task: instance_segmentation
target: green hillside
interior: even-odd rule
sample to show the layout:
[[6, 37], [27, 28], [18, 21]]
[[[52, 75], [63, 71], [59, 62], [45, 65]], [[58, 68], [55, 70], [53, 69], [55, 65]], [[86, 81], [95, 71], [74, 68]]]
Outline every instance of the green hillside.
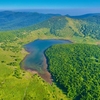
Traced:
[[100, 79], [99, 81], [100, 75], [100, 47], [95, 45], [79, 44], [67, 44], [63, 45], [57, 45], [53, 46], [48, 49], [47, 48], [46, 54], [48, 61], [48, 68], [50, 72], [51, 73], [55, 83], [56, 83], [58, 87], [60, 87], [69, 98], [72, 98], [72, 100], [100, 100]]
[[[66, 38], [69, 39], [80, 42], [89, 41], [100, 40], [100, 17], [98, 13], [98, 15], [85, 17], [86, 18], [72, 18], [63, 16], [59, 16], [53, 17], [47, 20], [37, 24], [23, 29], [24, 30], [28, 30], [32, 31], [44, 28], [46, 28], [49, 30], [43, 34], [49, 35], [52, 34], [58, 37]], [[39, 34], [41, 34], [40, 32]]]
[[[23, 49], [23, 45], [38, 38], [38, 35], [33, 34], [25, 35], [24, 36], [20, 35], [16, 39], [11, 37], [12, 35], [13, 34], [8, 32], [8, 34], [6, 33], [4, 38], [0, 44], [0, 78], [0, 100], [34, 100], [68, 100], [66, 96], [66, 95], [63, 94], [62, 90], [61, 90], [54, 84], [50, 84], [46, 82], [42, 79], [41, 78], [37, 73], [33, 71], [34, 72], [22, 70], [20, 68], [20, 63], [26, 55], [28, 53]], [[5, 39], [6, 37], [6, 41]], [[43, 37], [44, 39], [44, 36]]]

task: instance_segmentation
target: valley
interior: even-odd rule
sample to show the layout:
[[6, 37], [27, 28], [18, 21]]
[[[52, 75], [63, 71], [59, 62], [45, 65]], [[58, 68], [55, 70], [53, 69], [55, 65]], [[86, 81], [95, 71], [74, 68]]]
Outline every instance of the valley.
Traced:
[[[42, 20], [35, 23], [27, 24], [26, 26], [22, 25], [20, 28], [18, 24], [19, 22], [20, 26], [22, 22], [24, 24], [30, 21], [28, 20], [27, 19], [25, 23], [17, 20], [17, 24], [10, 26], [10, 23], [9, 23], [2, 24], [0, 25], [5, 25], [0, 27], [0, 68], [0, 99], [7, 100], [10, 98], [10, 100], [41, 100], [55, 100], [87, 100], [91, 99], [98, 100], [100, 99], [100, 94], [99, 87], [100, 89], [99, 78], [99, 59], [100, 49], [98, 45], [100, 44], [100, 27], [99, 29], [100, 21], [100, 14], [92, 14], [84, 17], [82, 16], [75, 17], [70, 16], [54, 15], [47, 15], [49, 14], [43, 16], [45, 16]], [[52, 84], [45, 82], [36, 72], [28, 70], [27, 71], [20, 68], [20, 64], [26, 55], [29, 54], [23, 47], [25, 45], [33, 41], [37, 40], [38, 39], [44, 40], [53, 39], [60, 39], [69, 40], [73, 42], [73, 44], [64, 44], [56, 45], [52, 46], [45, 51], [46, 56], [48, 61], [48, 70], [51, 74], [54, 80]], [[0, 18], [2, 19], [3, 15], [1, 18], [2, 13], [6, 14], [6, 19], [8, 19], [11, 23], [10, 18], [7, 17], [12, 15], [11, 12], [5, 12], [0, 13]], [[21, 13], [16, 13], [22, 16], [24, 15]], [[35, 13], [35, 15], [39, 16], [41, 15]], [[13, 11], [12, 13], [14, 13], [16, 17], [17, 15]], [[12, 23], [16, 22], [14, 21], [12, 20]]]

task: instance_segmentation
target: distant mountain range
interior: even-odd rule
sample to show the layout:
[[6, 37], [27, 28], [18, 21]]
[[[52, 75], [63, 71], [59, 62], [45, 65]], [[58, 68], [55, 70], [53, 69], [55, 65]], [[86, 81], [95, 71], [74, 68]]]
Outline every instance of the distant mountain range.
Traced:
[[19, 29], [24, 30], [28, 30], [32, 31], [37, 30], [43, 28], [50, 30], [45, 33], [46, 34], [54, 34], [56, 36], [63, 37], [67, 36], [84, 37], [90, 37], [94, 39], [100, 39], [100, 15], [99, 13], [95, 14], [89, 14], [78, 16], [73, 16], [65, 15], [65, 16], [58, 14], [45, 14], [29, 12], [16, 12], [6, 11], [2, 11], [4, 12], [0, 12], [0, 29], [1, 31], [10, 30], [15, 30]]
[[7, 11], [3, 11], [1, 12], [0, 13], [0, 30], [10, 30], [17, 29], [25, 27], [36, 24], [37, 23], [41, 22], [50, 18], [53, 16], [61, 16], [57, 14], [42, 14], [34, 12], [17, 12]]

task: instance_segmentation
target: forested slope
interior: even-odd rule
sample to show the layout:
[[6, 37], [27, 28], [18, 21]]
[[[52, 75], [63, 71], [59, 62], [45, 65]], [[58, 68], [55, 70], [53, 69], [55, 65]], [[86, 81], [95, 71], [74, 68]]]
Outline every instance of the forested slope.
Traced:
[[54, 80], [58, 86], [59, 87], [66, 93], [66, 95], [74, 100], [100, 100], [100, 65], [100, 47], [95, 45], [79, 44], [72, 44], [66, 45], [66, 44], [64, 45], [57, 45], [53, 46], [45, 51], [46, 55], [46, 56], [48, 60], [48, 68], [50, 72], [51, 73]]
[[44, 28], [48, 28], [46, 29], [50, 30], [45, 33], [47, 35], [54, 34], [55, 36], [64, 37], [75, 38], [88, 39], [86, 38], [91, 39], [89, 38], [96, 40], [98, 39], [99, 41], [100, 37], [99, 39], [100, 35], [100, 14], [95, 15], [94, 13], [93, 15], [89, 15], [85, 17], [81, 18], [82, 17], [78, 18], [70, 17], [66, 16], [68, 17], [64, 16], [56, 16], [44, 21], [40, 23], [38, 23], [35, 25], [25, 28], [25, 30], [31, 30], [31, 31]]

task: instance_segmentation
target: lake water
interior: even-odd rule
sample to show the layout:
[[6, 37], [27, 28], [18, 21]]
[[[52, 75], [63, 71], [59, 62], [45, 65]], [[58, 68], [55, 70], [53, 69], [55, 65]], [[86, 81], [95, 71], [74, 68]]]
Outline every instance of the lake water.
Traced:
[[70, 41], [66, 40], [57, 40], [53, 39], [47, 40], [38, 40], [40, 39], [36, 40], [28, 44], [27, 44], [24, 46], [25, 50], [29, 52], [30, 54], [27, 55], [21, 63], [21, 68], [28, 69], [36, 71], [40, 74], [41, 74], [41, 76], [45, 75], [46, 71], [47, 71], [46, 66], [47, 68], [46, 59], [44, 55], [44, 51], [51, 46], [55, 44], [59, 44], [72, 43]]

